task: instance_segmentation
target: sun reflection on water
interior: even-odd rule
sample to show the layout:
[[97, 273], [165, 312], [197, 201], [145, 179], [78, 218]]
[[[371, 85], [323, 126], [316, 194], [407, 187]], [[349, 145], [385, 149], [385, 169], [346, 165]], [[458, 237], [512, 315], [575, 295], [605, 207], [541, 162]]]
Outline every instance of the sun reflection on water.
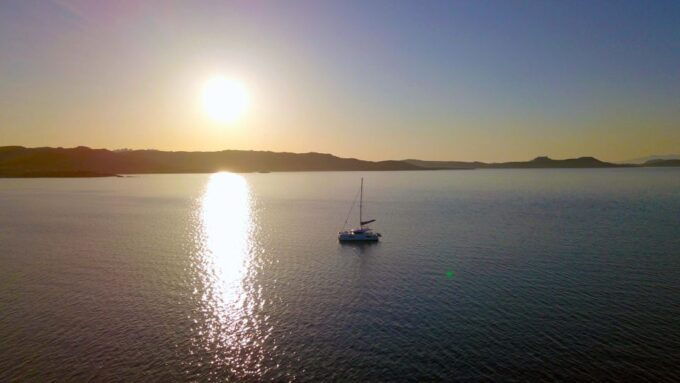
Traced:
[[266, 336], [262, 330], [262, 325], [257, 319], [256, 304], [259, 300], [258, 289], [254, 286], [253, 263], [255, 223], [252, 212], [252, 201], [249, 186], [243, 176], [231, 173], [216, 173], [211, 175], [200, 201], [197, 219], [199, 228], [197, 242], [198, 247], [197, 294], [203, 311], [197, 325], [198, 352], [210, 356], [208, 363], [216, 367], [227, 368], [237, 376], [258, 375], [262, 356], [262, 343]]
[[213, 283], [220, 293], [222, 299], [229, 302], [239, 298], [242, 292], [239, 286], [248, 267], [250, 247], [250, 238], [252, 231], [250, 191], [246, 182], [242, 176], [229, 173], [217, 173], [212, 175], [202, 198], [201, 207], [201, 216], [205, 245], [204, 254], [212, 264], [214, 275], [217, 279]]

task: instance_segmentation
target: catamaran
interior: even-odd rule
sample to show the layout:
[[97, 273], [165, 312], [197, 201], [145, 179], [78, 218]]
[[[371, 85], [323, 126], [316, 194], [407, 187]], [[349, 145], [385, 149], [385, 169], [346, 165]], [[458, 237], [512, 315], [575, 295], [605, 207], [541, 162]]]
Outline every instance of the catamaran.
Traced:
[[[363, 220], [363, 178], [361, 178], [359, 213], [359, 228], [339, 232], [338, 239], [341, 242], [377, 242], [381, 236], [381, 234], [372, 231], [367, 225], [376, 221], [375, 219]], [[353, 208], [356, 198], [352, 205]], [[346, 225], [347, 220], [345, 222]], [[351, 215], [351, 208], [350, 213]]]

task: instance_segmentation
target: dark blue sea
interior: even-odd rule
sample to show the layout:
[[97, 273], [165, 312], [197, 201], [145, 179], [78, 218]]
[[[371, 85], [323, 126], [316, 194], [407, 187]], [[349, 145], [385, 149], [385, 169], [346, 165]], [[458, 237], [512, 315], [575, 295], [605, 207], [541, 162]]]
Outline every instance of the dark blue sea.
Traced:
[[[499, 170], [162, 175], [90, 179], [0, 179], [0, 381], [35, 382], [58, 381], [313, 381], [631, 381], [680, 381], [680, 168], [639, 169]], [[360, 246], [338, 244], [337, 237], [358, 190], [361, 176], [365, 178], [365, 218], [376, 218], [373, 228], [384, 236], [379, 244]], [[348, 226], [358, 223], [356, 207], [349, 217]]]

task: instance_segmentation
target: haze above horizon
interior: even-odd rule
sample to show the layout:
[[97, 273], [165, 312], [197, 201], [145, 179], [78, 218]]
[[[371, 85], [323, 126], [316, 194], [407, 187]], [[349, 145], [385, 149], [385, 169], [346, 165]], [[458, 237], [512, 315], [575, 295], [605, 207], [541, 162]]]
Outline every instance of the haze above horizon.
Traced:
[[0, 145], [122, 148], [199, 151], [231, 149], [288, 152], [319, 152], [371, 160], [416, 158], [423, 159], [497, 162], [529, 159], [543, 154], [557, 159], [591, 156], [610, 162], [667, 153], [677, 153], [680, 143], [680, 3], [671, 1], [571, 2], [392, 2], [388, 1], [200, 2], [161, 1], [9, 0], [0, 4]]

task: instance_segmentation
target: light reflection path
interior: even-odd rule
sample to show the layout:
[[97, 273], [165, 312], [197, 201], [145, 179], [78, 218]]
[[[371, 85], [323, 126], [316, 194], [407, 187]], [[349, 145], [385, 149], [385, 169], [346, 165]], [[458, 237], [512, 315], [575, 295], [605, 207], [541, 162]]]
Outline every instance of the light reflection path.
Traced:
[[[203, 314], [198, 323], [197, 334], [201, 354], [208, 356], [209, 361], [203, 360], [218, 369], [228, 368], [236, 377], [259, 375], [262, 361], [262, 343], [267, 337], [256, 313], [259, 291], [254, 285], [253, 262], [255, 225], [252, 213], [252, 201], [249, 187], [244, 177], [231, 173], [215, 173], [210, 178], [200, 202], [198, 244], [199, 252], [198, 279], [198, 290]], [[210, 374], [214, 371], [203, 371]]]

